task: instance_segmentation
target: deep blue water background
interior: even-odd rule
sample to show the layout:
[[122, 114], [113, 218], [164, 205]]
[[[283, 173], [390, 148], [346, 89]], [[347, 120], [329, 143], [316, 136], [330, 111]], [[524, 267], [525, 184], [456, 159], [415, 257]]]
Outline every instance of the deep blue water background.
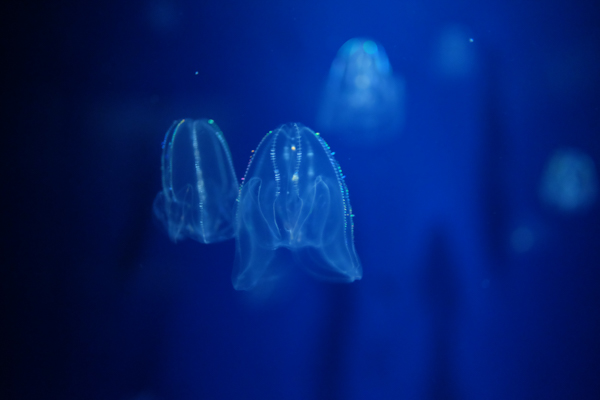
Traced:
[[[556, 148], [579, 147], [600, 166], [600, 12], [595, 1], [368, 1], [156, 1], [17, 3], [5, 7], [5, 113], [9, 122], [4, 134], [5, 249], [1, 283], [4, 300], [3, 398], [10, 399], [459, 399], [600, 398], [600, 203], [570, 214], [543, 205], [537, 193], [545, 164]], [[357, 146], [324, 133], [345, 173], [356, 218], [355, 244], [364, 269], [363, 280], [349, 285], [329, 285], [299, 274], [272, 293], [257, 295], [233, 291], [230, 281], [235, 246], [233, 241], [207, 246], [189, 241], [173, 244], [152, 217], [152, 200], [160, 188], [160, 143], [174, 118], [214, 118], [228, 138], [238, 176], [243, 174], [250, 152], [269, 129], [294, 120], [313, 127], [323, 86], [336, 51], [348, 38], [370, 36], [384, 45], [394, 71], [404, 77], [407, 89], [406, 125], [393, 141], [377, 146]], [[471, 60], [465, 74], [443, 75], [436, 63], [440, 38], [452, 26], [474, 39], [462, 57]], [[526, 251], [511, 244], [519, 227], [531, 234]]]

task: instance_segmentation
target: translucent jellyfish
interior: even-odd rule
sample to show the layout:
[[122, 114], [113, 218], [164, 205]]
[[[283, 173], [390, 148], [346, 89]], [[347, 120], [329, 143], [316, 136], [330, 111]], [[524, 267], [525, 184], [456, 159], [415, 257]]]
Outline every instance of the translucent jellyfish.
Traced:
[[598, 190], [598, 181], [594, 163], [591, 157], [579, 150], [568, 148], [557, 150], [547, 163], [540, 187], [540, 196], [545, 203], [563, 212], [572, 212], [584, 209], [592, 205], [596, 199]]
[[226, 141], [221, 131], [213, 120], [202, 120], [183, 119], [174, 123], [167, 133], [163, 142], [162, 165], [162, 191], [158, 193], [154, 203], [154, 213], [163, 224], [174, 242], [188, 237], [203, 243], [211, 243], [233, 238], [235, 229], [233, 224], [238, 187], [230, 152]]
[[288, 265], [275, 255], [278, 248], [290, 249], [295, 262], [317, 278], [331, 281], [350, 282], [362, 278], [362, 269], [354, 247], [353, 232], [353, 216], [347, 188], [340, 168], [328, 146], [319, 134], [300, 124], [293, 123], [282, 126], [267, 134], [258, 145], [249, 163], [239, 195], [236, 222], [236, 258], [232, 278], [234, 288], [240, 290], [251, 289], [261, 282], [274, 280], [294, 266]]
[[377, 143], [389, 139], [398, 133], [404, 121], [404, 84], [401, 78], [395, 77], [383, 46], [371, 40], [354, 38], [348, 41], [340, 48], [332, 64], [322, 99], [317, 119], [319, 128], [331, 135], [341, 135], [348, 143]]

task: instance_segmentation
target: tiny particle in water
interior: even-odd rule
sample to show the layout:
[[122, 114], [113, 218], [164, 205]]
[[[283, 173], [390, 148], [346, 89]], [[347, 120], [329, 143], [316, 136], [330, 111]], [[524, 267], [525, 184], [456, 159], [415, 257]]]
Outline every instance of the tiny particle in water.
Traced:
[[196, 70], [195, 75], [198, 75], [199, 73], [199, 71], [197, 71]]
[[475, 39], [471, 38], [470, 37], [469, 42], [473, 43], [475, 41], [473, 40]]

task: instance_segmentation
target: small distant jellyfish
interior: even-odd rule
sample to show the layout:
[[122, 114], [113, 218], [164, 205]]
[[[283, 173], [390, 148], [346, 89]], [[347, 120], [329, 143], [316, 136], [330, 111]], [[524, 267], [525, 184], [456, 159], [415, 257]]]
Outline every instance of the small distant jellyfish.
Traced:
[[402, 79], [393, 75], [391, 66], [383, 46], [372, 40], [356, 38], [348, 41], [340, 48], [332, 64], [322, 99], [317, 119], [317, 123], [320, 129], [331, 136], [339, 136], [351, 143], [379, 143], [389, 139], [398, 134], [404, 121], [404, 83]]
[[560, 149], [555, 152], [546, 165], [540, 188], [540, 196], [543, 202], [563, 212], [569, 213], [583, 210], [591, 206], [596, 200], [598, 189], [598, 180], [594, 162], [591, 157], [579, 150], [575, 149]]

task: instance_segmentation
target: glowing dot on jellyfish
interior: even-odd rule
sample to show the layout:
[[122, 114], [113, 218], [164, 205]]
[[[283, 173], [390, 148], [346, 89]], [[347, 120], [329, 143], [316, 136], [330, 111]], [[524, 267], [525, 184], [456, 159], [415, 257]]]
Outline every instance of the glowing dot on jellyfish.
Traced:
[[292, 151], [296, 151], [296, 147], [293, 145], [292, 144], [291, 149]]

